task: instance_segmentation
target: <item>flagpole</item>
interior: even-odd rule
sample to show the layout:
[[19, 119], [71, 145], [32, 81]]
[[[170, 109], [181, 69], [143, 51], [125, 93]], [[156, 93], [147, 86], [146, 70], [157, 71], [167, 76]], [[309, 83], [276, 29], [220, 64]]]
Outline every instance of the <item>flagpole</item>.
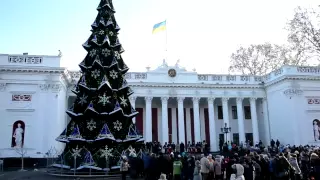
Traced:
[[165, 37], [165, 54], [166, 52], [165, 57], [165, 58], [168, 63], [168, 39], [167, 26], [168, 28], [167, 23], [167, 19], [165, 20], [166, 22]]

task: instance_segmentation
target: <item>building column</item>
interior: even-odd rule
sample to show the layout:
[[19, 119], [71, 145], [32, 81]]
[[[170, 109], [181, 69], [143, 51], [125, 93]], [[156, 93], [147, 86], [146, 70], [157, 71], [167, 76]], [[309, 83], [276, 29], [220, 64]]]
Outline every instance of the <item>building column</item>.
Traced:
[[216, 134], [216, 127], [214, 117], [214, 100], [216, 99], [211, 97], [207, 99], [208, 101], [208, 103], [209, 125], [208, 129], [209, 127], [210, 143], [210, 150], [213, 151], [218, 151], [218, 148]]
[[171, 108], [172, 122], [172, 142], [176, 144], [178, 143], [177, 130], [177, 113], [176, 108]]
[[[136, 98], [138, 97], [134, 96], [131, 96], [129, 97], [130, 103], [133, 109], [134, 108], [135, 110], [135, 106]], [[136, 121], [136, 118], [134, 118], [136, 117], [132, 118], [132, 121], [135, 125]]]
[[206, 109], [202, 108], [199, 108], [199, 112], [200, 128], [201, 133], [200, 131], [200, 137], [202, 141], [205, 140], [206, 140], [206, 133], [204, 129], [205, 129], [205, 112], [204, 110]]
[[145, 97], [146, 107], [146, 122], [145, 120], [146, 125], [145, 142], [152, 142], [152, 110], [151, 105], [152, 107], [152, 101], [153, 97]]
[[268, 109], [267, 98], [265, 97], [262, 99], [263, 103], [263, 109], [264, 123], [264, 127], [265, 135], [264, 133], [265, 139], [265, 140], [264, 144], [266, 145], [270, 145], [270, 140], [271, 142], [270, 135], [269, 122]]
[[170, 98], [166, 97], [161, 97], [162, 107], [162, 119], [161, 123], [162, 131], [162, 136], [161, 141], [162, 139], [162, 144], [166, 143], [164, 142], [169, 142], [169, 134], [168, 117], [168, 99]]
[[236, 101], [237, 105], [237, 109], [238, 123], [239, 140], [240, 145], [241, 143], [245, 143], [246, 140], [245, 137], [244, 121], [243, 104], [243, 98], [237, 98]]
[[187, 142], [190, 142], [188, 141], [192, 142], [192, 135], [191, 131], [192, 133], [191, 126], [191, 112], [190, 108], [185, 108], [186, 110], [186, 119], [185, 117], [186, 121], [186, 128]]
[[[223, 99], [222, 97], [223, 113], [223, 121], [224, 119], [223, 128], [225, 123], [226, 123], [228, 127], [230, 127], [229, 118], [229, 109], [228, 102], [229, 98], [225, 97]], [[231, 143], [231, 135], [230, 137], [231, 132], [225, 135], [228, 137], [225, 137], [225, 141], [230, 141]]]
[[259, 142], [260, 139], [259, 138], [258, 124], [257, 119], [256, 101], [256, 98], [250, 98], [250, 102], [251, 118], [252, 122], [253, 136], [253, 143], [254, 145]]
[[205, 131], [205, 130], [200, 128], [200, 123], [199, 106], [199, 102], [200, 98], [198, 97], [193, 97], [193, 104], [194, 120], [194, 130], [195, 142], [198, 143], [196, 142], [201, 142], [201, 131]]
[[183, 102], [185, 98], [183, 97], [177, 97], [178, 105], [178, 129], [179, 133], [178, 138], [179, 145], [182, 141], [185, 145], [186, 142], [185, 141], [185, 132], [184, 115]]

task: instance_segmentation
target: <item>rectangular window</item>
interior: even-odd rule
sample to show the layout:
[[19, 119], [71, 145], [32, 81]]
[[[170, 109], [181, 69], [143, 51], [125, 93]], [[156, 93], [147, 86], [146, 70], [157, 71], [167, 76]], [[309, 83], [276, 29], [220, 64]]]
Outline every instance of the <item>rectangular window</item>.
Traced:
[[237, 107], [235, 106], [230, 107], [232, 108], [232, 118], [234, 119], [238, 119], [237, 114]]
[[223, 119], [223, 113], [222, 106], [217, 106], [218, 110], [218, 119], [221, 119], [219, 120]]
[[251, 119], [251, 111], [250, 106], [244, 106], [244, 111], [245, 119]]
[[239, 133], [233, 133], [233, 143], [237, 143], [235, 144], [239, 145]]
[[251, 141], [249, 142], [253, 142], [253, 133], [245, 133], [246, 141], [246, 142]]
[[225, 142], [225, 138], [224, 140], [225, 135], [223, 134], [219, 134], [219, 143], [221, 139], [223, 141], [221, 142]]

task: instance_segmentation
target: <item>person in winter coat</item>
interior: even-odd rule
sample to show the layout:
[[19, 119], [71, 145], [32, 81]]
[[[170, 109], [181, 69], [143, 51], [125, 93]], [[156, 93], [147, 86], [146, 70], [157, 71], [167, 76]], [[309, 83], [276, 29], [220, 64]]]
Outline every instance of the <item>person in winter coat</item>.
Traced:
[[123, 155], [122, 160], [120, 164], [120, 169], [122, 176], [122, 180], [126, 180], [126, 176], [127, 176], [130, 166], [128, 162], [128, 160], [126, 156], [124, 156]]
[[294, 174], [295, 180], [300, 180], [301, 178], [301, 172], [297, 159], [297, 155], [295, 154], [291, 154], [289, 158], [289, 162], [294, 169]]
[[243, 173], [244, 173], [244, 167], [240, 164], [235, 164], [231, 166], [233, 167], [232, 168], [234, 172], [232, 173], [234, 174], [231, 174], [230, 180], [245, 180]]
[[202, 180], [207, 180], [209, 173], [210, 168], [210, 164], [208, 158], [204, 156], [204, 154], [201, 155], [202, 158], [200, 160], [201, 169], [200, 169]]
[[222, 163], [222, 159], [220, 155], [217, 155], [214, 163], [215, 179], [218, 180], [222, 180], [223, 178]]
[[193, 174], [193, 180], [200, 180], [201, 179], [200, 176], [200, 170], [201, 168], [200, 161], [198, 160], [195, 161], [195, 166]]
[[181, 159], [180, 154], [173, 163], [173, 176], [174, 180], [180, 180], [182, 179], [181, 176], [183, 165], [180, 159], [180, 157]]
[[244, 172], [243, 174], [246, 180], [254, 180], [253, 173], [254, 175], [254, 167], [252, 162], [250, 158], [248, 157], [241, 159], [240, 161], [242, 165], [244, 168]]

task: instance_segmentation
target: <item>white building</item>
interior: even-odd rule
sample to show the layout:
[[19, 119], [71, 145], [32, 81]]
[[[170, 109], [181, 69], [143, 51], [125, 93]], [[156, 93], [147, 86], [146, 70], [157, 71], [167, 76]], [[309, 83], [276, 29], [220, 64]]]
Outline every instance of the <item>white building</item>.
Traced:
[[[158, 68], [144, 72], [131, 72], [127, 74], [127, 79], [135, 92], [130, 99], [140, 113], [135, 120], [138, 129], [143, 135], [146, 141], [174, 142], [201, 141], [205, 140], [210, 143], [212, 150], [217, 150], [219, 137], [225, 138], [220, 129], [225, 124], [231, 128], [231, 133], [227, 134], [227, 141], [244, 141], [251, 138], [255, 142], [261, 140], [268, 145], [271, 139], [277, 139], [284, 144], [314, 144], [319, 142], [315, 141], [315, 136], [319, 136], [320, 122], [315, 119], [320, 119], [320, 67], [305, 67], [285, 66], [265, 76], [239, 76], [233, 75], [199, 74], [193, 71], [188, 71], [179, 65], [169, 66], [164, 62]], [[0, 137], [0, 156], [9, 157], [19, 156], [12, 149], [15, 145], [14, 131], [20, 123], [23, 133], [23, 145], [28, 149], [28, 157], [41, 157], [51, 148], [63, 149], [63, 144], [54, 140], [64, 129], [68, 120], [65, 110], [71, 105], [76, 96], [70, 91], [79, 78], [79, 72], [73, 71], [60, 67], [60, 56], [49, 56], [13, 55], [1, 54], [0, 59], [0, 112], [1, 116]], [[318, 123], [313, 125], [313, 121]]]

